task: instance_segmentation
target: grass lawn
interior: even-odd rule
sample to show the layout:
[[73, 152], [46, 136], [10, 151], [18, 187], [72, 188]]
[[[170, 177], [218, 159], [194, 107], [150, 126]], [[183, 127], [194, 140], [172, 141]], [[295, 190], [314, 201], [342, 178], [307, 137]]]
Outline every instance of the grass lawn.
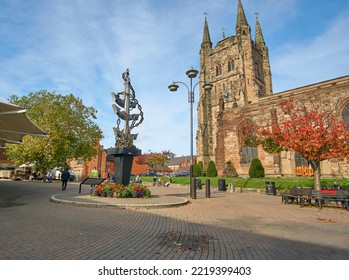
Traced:
[[[210, 179], [210, 186], [218, 186], [218, 179], [224, 179], [226, 184], [227, 185], [232, 184], [236, 187], [240, 188], [265, 188], [267, 181], [271, 181], [275, 182], [276, 189], [281, 190], [287, 190], [296, 187], [314, 187], [313, 177], [305, 177], [283, 178], [232, 178], [226, 178], [214, 177]], [[349, 179], [322, 178], [321, 183], [322, 187], [330, 188], [336, 180], [343, 188], [348, 189], [349, 187]], [[185, 177], [172, 177], [172, 182], [176, 184], [189, 184], [189, 176]], [[142, 182], [152, 182], [153, 178], [152, 176], [146, 177], [141, 177]], [[200, 177], [202, 185], [206, 185], [205, 184], [207, 177]], [[169, 177], [161, 177], [163, 182], [167, 182]]]

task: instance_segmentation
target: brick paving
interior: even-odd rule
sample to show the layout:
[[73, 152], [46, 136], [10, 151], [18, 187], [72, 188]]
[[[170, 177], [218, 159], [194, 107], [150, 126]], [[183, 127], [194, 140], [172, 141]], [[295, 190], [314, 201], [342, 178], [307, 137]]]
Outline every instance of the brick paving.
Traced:
[[[161, 203], [166, 203], [167, 197], [188, 199], [189, 203], [183, 206], [163, 208], [83, 207], [51, 202], [50, 198], [54, 195], [62, 193], [59, 183], [0, 181], [0, 259], [5, 260], [43, 259], [56, 260], [93, 260], [100, 259], [111, 260], [115, 259], [126, 260], [249, 260], [317, 260], [322, 259], [349, 260], [349, 212], [340, 208], [325, 208], [321, 210], [315, 207], [307, 207], [301, 208], [297, 205], [283, 205], [279, 196], [270, 196], [259, 193], [243, 193], [219, 192], [216, 188], [211, 188], [211, 198], [205, 198], [204, 190], [198, 190], [196, 200], [189, 199], [187, 187], [151, 187], [152, 192]], [[80, 184], [70, 183], [64, 193], [65, 197], [76, 197]]]

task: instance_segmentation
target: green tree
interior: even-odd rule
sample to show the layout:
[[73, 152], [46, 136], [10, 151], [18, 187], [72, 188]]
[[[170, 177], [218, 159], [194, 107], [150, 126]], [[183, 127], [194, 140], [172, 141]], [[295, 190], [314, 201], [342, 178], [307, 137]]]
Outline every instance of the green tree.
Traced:
[[224, 172], [223, 172], [225, 177], [237, 177], [238, 175], [238, 174], [234, 166], [232, 161], [230, 160], [228, 160], [225, 165]]
[[193, 168], [193, 176], [196, 177], [201, 177], [202, 175], [202, 171], [200, 165], [198, 163], [194, 163]]
[[20, 97], [14, 95], [9, 98], [9, 102], [22, 106], [28, 110], [27, 115], [37, 125], [50, 135], [48, 138], [25, 136], [22, 145], [15, 145], [11, 144], [7, 145], [7, 156], [17, 163], [25, 163], [29, 162], [34, 163], [36, 168], [41, 169], [51, 168], [56, 166], [67, 167], [67, 162], [73, 159], [89, 160], [97, 154], [96, 142], [103, 137], [101, 129], [93, 121], [96, 117], [97, 111], [92, 107], [87, 107], [83, 104], [81, 99], [76, 97], [73, 94], [63, 95], [43, 90], [35, 93], [30, 93], [26, 96]]
[[204, 172], [204, 166], [202, 161], [199, 161], [198, 164], [200, 168], [201, 172], [201, 176], [205, 176], [206, 174]]
[[250, 178], [261, 178], [265, 177], [265, 171], [263, 166], [261, 162], [258, 158], [254, 158], [251, 163], [249, 170], [249, 174]]
[[217, 172], [215, 164], [213, 161], [209, 161], [207, 169], [207, 173], [206, 176], [209, 177], [215, 177], [217, 176]]

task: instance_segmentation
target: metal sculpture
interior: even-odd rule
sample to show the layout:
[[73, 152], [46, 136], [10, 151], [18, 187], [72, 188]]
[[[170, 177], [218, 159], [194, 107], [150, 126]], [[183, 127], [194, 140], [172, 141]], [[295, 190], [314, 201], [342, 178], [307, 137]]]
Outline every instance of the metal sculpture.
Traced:
[[[122, 75], [124, 82], [124, 91], [116, 94], [113, 91], [112, 96], [115, 103], [112, 106], [115, 113], [118, 117], [117, 126], [113, 128], [115, 136], [115, 147], [107, 149], [107, 161], [114, 161], [115, 167], [115, 172], [114, 181], [119, 184], [128, 185], [130, 180], [133, 158], [135, 156], [141, 155], [141, 150], [137, 149], [133, 143], [133, 141], [137, 139], [137, 134], [131, 134], [131, 130], [141, 124], [144, 118], [142, 109], [135, 96], [135, 92], [131, 84], [129, 73], [129, 68]], [[124, 121], [124, 128], [120, 128], [121, 121]]]
[[[135, 148], [133, 144], [133, 140], [136, 140], [138, 134], [131, 134], [132, 129], [138, 126], [142, 123], [144, 118], [142, 109], [138, 102], [136, 98], [134, 89], [133, 89], [129, 75], [129, 69], [125, 69], [127, 70], [121, 75], [124, 81], [124, 91], [116, 94], [113, 91], [112, 96], [116, 104], [113, 104], [112, 106], [115, 113], [118, 117], [117, 123], [117, 127], [113, 127], [116, 141], [115, 147], [120, 148], [122, 147]], [[121, 120], [125, 122], [124, 127], [121, 131], [120, 126]], [[138, 110], [138, 113], [134, 113], [133, 114], [134, 110]]]

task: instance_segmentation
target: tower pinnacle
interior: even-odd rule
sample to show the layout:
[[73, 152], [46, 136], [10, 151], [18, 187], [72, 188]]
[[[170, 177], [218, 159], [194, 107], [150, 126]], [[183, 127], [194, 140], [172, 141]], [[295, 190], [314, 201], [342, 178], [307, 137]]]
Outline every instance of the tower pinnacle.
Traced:
[[242, 0], [238, 0], [238, 7], [237, 16], [236, 27], [246, 26], [248, 25], [245, 14], [241, 1]]
[[210, 48], [212, 48], [212, 44], [209, 31], [207, 20], [207, 13], [204, 13], [205, 15], [204, 29], [203, 34], [203, 38], [201, 46], [203, 48], [207, 46]]
[[264, 48], [262, 47], [266, 44], [265, 43], [262, 31], [258, 18], [258, 13], [256, 13], [256, 26], [255, 41], [256, 45], [260, 48]]

